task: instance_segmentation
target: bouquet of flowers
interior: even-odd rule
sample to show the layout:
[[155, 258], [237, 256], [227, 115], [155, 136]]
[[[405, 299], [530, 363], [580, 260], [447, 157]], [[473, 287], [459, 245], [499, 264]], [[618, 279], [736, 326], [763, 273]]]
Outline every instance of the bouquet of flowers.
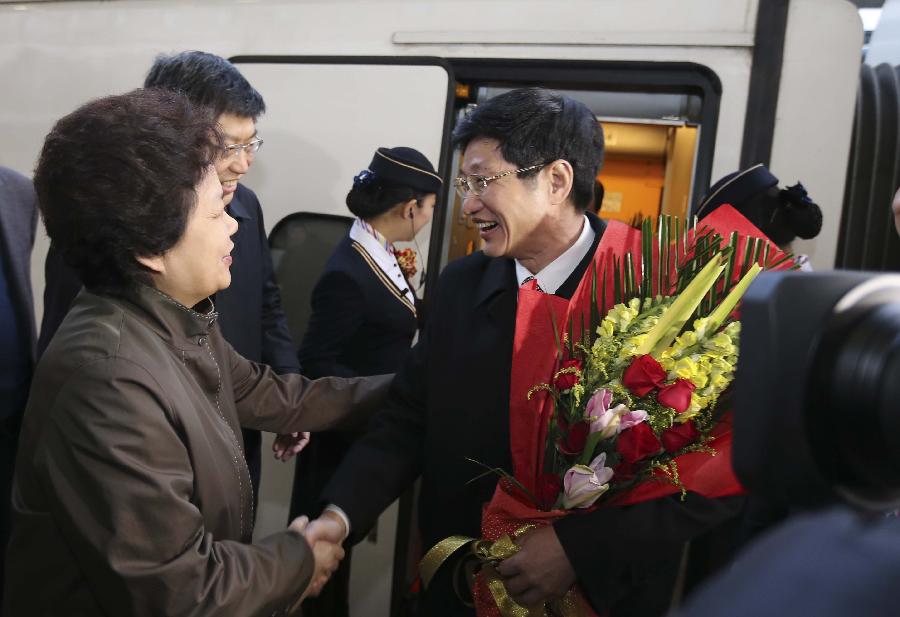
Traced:
[[[513, 539], [533, 526], [550, 524], [559, 517], [600, 507], [616, 507], [689, 491], [711, 498], [739, 494], [743, 491], [731, 468], [730, 410], [726, 401], [738, 357], [740, 326], [735, 311], [742, 294], [761, 269], [789, 269], [794, 262], [732, 208], [723, 205], [699, 225], [683, 225], [675, 218], [661, 217], [654, 232], [646, 220], [641, 231], [610, 221], [584, 278], [570, 301], [532, 288], [519, 290], [511, 383], [510, 428], [513, 471], [494, 470], [503, 476], [482, 518], [482, 539], [473, 551], [483, 563], [474, 592], [479, 615], [504, 615], [526, 610], [512, 603], [492, 566], [516, 550]], [[595, 615], [577, 588], [538, 614], [586, 616]]]

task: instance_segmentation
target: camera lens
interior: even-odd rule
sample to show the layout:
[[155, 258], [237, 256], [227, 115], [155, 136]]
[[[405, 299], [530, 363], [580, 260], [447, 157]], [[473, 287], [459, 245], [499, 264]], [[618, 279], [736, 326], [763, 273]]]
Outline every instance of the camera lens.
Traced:
[[880, 287], [873, 282], [872, 286], [861, 285], [839, 302], [817, 346], [813, 346], [814, 357], [809, 383], [809, 397], [805, 417], [812, 453], [822, 474], [838, 495], [850, 502], [869, 509], [893, 509], [900, 505], [900, 375], [900, 292], [894, 287]]

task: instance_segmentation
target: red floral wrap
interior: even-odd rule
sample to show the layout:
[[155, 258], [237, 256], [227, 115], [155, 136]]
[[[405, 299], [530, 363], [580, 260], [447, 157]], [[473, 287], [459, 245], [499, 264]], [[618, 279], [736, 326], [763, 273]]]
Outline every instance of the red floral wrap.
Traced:
[[[546, 392], [538, 391], [528, 400], [528, 392], [537, 384], [547, 382], [558, 368], [557, 337], [560, 341], [570, 322], [576, 326], [575, 337], [579, 336], [580, 324], [589, 322], [593, 273], [597, 272], [596, 283], [597, 303], [614, 298], [612, 270], [614, 256], [621, 264], [626, 253], [630, 253], [635, 264], [641, 264], [641, 231], [611, 220], [607, 226], [593, 260], [571, 300], [525, 288], [519, 290], [512, 364], [510, 402], [510, 431], [513, 475], [532, 494], [538, 494], [538, 479], [542, 472], [547, 432], [552, 412], [552, 401]], [[742, 494], [743, 490], [733, 471], [731, 460], [732, 438], [730, 416], [726, 415], [712, 433], [713, 439], [708, 445], [717, 452], [714, 456], [703, 452], [687, 453], [676, 458], [680, 480], [686, 490], [711, 498]], [[569, 513], [563, 510], [541, 511], [505, 491], [499, 485], [483, 512], [482, 533], [485, 540], [495, 540], [505, 534], [512, 534], [525, 524], [546, 525]], [[727, 240], [735, 230], [742, 236], [765, 238], [762, 233], [728, 205], [719, 208], [698, 227], [699, 234], [707, 226]], [[647, 480], [603, 503], [600, 507], [625, 506], [677, 493], [681, 490], [671, 482], [661, 478], [659, 482]], [[479, 617], [499, 617], [499, 611], [480, 576], [476, 588], [476, 606]], [[579, 593], [582, 610], [581, 615], [597, 616]], [[737, 257], [738, 263], [743, 259], [744, 247], [740, 244]], [[777, 258], [780, 253], [773, 244], [769, 253]], [[603, 272], [607, 272], [605, 296], [602, 288]]]

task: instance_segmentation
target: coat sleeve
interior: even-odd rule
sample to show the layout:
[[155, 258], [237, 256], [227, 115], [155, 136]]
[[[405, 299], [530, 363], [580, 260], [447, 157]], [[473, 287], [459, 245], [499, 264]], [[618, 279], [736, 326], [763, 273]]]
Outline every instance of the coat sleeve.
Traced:
[[429, 341], [432, 337], [432, 320], [404, 361], [392, 384], [383, 408], [376, 412], [365, 435], [355, 443], [322, 493], [321, 502], [337, 505], [346, 513], [351, 523], [351, 542], [358, 542], [374, 524], [379, 514], [406, 490], [421, 473], [424, 461], [427, 363]]
[[554, 523], [554, 529], [577, 576], [595, 609], [604, 612], [624, 596], [643, 587], [656, 575], [655, 570], [667, 555], [678, 557], [682, 544], [699, 536], [725, 521], [738, 515], [743, 503], [743, 497], [711, 499], [689, 492], [682, 501], [679, 495], [660, 498], [629, 506], [604, 508], [583, 514], [576, 513], [562, 518]]
[[280, 292], [275, 276], [261, 208], [258, 201], [254, 200], [258, 218], [260, 256], [263, 273], [262, 280], [262, 309], [261, 313], [262, 325], [262, 362], [271, 366], [279, 374], [300, 372], [295, 345], [291, 337], [282, 305]]
[[38, 479], [45, 485], [50, 514], [103, 609], [107, 615], [155, 616], [270, 615], [289, 606], [305, 588], [312, 575], [315, 560], [304, 537], [286, 530], [252, 544], [218, 540], [204, 527], [203, 515], [193, 501], [193, 464], [179, 432], [177, 417], [169, 407], [163, 390], [146, 370], [123, 359], [104, 359], [87, 365], [65, 385], [48, 417], [37, 458]]
[[358, 376], [356, 371], [339, 360], [363, 322], [362, 310], [365, 300], [357, 284], [347, 273], [333, 270], [325, 273], [317, 283], [312, 293], [311, 302], [312, 314], [299, 353], [305, 374], [312, 376], [325, 376], [330, 375], [346, 377]]
[[268, 366], [251, 362], [238, 354], [221, 338], [225, 348], [239, 421], [243, 427], [282, 434], [303, 431], [315, 432], [336, 429], [357, 429], [364, 427], [375, 410], [383, 401], [394, 375], [351, 378], [328, 377], [312, 380], [298, 374], [278, 375]]

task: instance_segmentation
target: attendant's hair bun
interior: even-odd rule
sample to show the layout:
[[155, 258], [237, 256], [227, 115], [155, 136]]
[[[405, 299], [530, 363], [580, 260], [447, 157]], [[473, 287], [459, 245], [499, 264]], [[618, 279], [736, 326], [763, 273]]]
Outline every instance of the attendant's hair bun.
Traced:
[[802, 239], [810, 239], [815, 237], [820, 233], [823, 220], [822, 212], [819, 206], [809, 198], [807, 192], [799, 181], [796, 185], [787, 187], [779, 192], [783, 212], [788, 223], [795, 234]]

